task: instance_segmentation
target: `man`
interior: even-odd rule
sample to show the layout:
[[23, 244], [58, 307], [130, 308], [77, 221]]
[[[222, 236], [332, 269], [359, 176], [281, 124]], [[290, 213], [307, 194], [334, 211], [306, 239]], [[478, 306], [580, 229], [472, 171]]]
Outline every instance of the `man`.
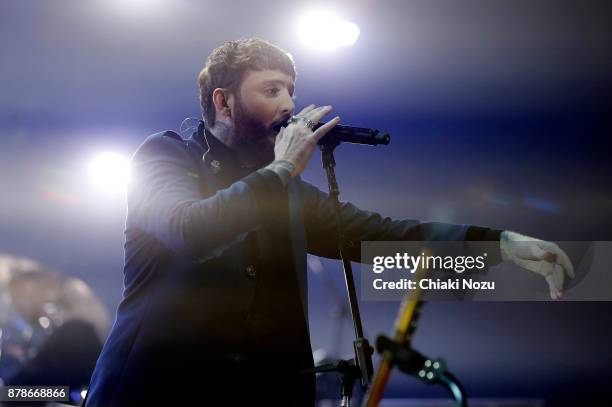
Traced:
[[[306, 106], [285, 127], [281, 126], [294, 115], [293, 93], [296, 73], [292, 59], [279, 48], [258, 38], [227, 42], [212, 52], [199, 76], [201, 105], [204, 119], [197, 132], [187, 140], [170, 131], [150, 136], [133, 156], [133, 176], [128, 194], [128, 216], [126, 224], [125, 290], [115, 323], [93, 373], [86, 406], [133, 406], [165, 403], [171, 405], [230, 405], [248, 403], [268, 405], [313, 405], [314, 377], [300, 372], [313, 364], [308, 329], [306, 253], [338, 259], [334, 207], [328, 195], [299, 178], [316, 148], [316, 143], [340, 121], [337, 116], [315, 131], [312, 127], [332, 111], [332, 106]], [[564, 271], [572, 273], [567, 257], [554, 244], [543, 242], [525, 247], [514, 242], [522, 236], [475, 226], [428, 223], [411, 220], [392, 220], [344, 202], [341, 213], [351, 260], [359, 261], [361, 240], [501, 240], [501, 255], [546, 276], [554, 297], [560, 295]]]

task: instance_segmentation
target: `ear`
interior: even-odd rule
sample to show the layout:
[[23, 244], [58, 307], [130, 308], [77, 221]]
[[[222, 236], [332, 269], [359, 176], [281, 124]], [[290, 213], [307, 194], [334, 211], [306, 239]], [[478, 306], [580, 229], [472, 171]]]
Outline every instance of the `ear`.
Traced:
[[213, 103], [215, 106], [216, 114], [214, 119], [224, 121], [231, 119], [233, 105], [234, 103], [234, 98], [232, 94], [226, 89], [220, 88], [216, 88], [213, 92], [212, 97]]

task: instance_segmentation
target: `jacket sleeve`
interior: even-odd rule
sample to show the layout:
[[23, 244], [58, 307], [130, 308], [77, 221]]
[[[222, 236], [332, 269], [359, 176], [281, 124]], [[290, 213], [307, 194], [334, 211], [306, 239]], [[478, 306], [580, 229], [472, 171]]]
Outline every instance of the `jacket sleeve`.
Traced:
[[[501, 231], [479, 226], [451, 224], [438, 222], [423, 222], [411, 219], [403, 219], [397, 220], [382, 216], [378, 213], [362, 210], [349, 202], [341, 204], [341, 218], [343, 226], [347, 252], [351, 260], [357, 262], [361, 260], [361, 241], [484, 241], [498, 241]], [[310, 184], [301, 181], [301, 192], [304, 203], [304, 219], [308, 251], [309, 253], [330, 258], [339, 258], [339, 253], [337, 249], [337, 224], [335, 216], [334, 204], [329, 195]], [[493, 263], [498, 261], [496, 255]]]
[[150, 136], [139, 148], [132, 159], [131, 172], [131, 179], [128, 189], [128, 219], [129, 227], [134, 227], [155, 238], [169, 249], [188, 256], [194, 260], [202, 260], [210, 256], [214, 251], [230, 244], [246, 233], [257, 228], [262, 217], [269, 216], [264, 212], [274, 210], [270, 206], [265, 204], [264, 198], [271, 195], [278, 195], [283, 189], [280, 177], [270, 170], [264, 169], [259, 170], [208, 197], [203, 197], [201, 192], [197, 157], [189, 153], [184, 143], [174, 133], [166, 132]]

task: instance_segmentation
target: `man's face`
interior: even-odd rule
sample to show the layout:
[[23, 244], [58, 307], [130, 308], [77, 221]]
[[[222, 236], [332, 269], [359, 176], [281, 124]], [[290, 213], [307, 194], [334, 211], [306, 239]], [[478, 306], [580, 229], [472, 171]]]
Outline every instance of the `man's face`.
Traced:
[[274, 158], [274, 148], [275, 138], [278, 133], [281, 124], [287, 120], [294, 112], [295, 106], [293, 102], [294, 82], [291, 76], [281, 71], [275, 70], [254, 71], [250, 70], [245, 73], [241, 84], [234, 98], [232, 112], [233, 132], [233, 143], [239, 148], [264, 162], [271, 162]]

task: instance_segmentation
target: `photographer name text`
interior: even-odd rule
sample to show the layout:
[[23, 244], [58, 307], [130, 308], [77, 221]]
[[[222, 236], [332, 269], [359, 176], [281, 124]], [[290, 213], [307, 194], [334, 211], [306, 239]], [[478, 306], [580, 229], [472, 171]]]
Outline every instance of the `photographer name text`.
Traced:
[[424, 290], [495, 290], [495, 282], [491, 281], [475, 281], [472, 279], [430, 279], [426, 278], [417, 281], [408, 279], [401, 279], [398, 281], [385, 281], [381, 278], [373, 280], [373, 287], [377, 290], [414, 290], [418, 288]]

